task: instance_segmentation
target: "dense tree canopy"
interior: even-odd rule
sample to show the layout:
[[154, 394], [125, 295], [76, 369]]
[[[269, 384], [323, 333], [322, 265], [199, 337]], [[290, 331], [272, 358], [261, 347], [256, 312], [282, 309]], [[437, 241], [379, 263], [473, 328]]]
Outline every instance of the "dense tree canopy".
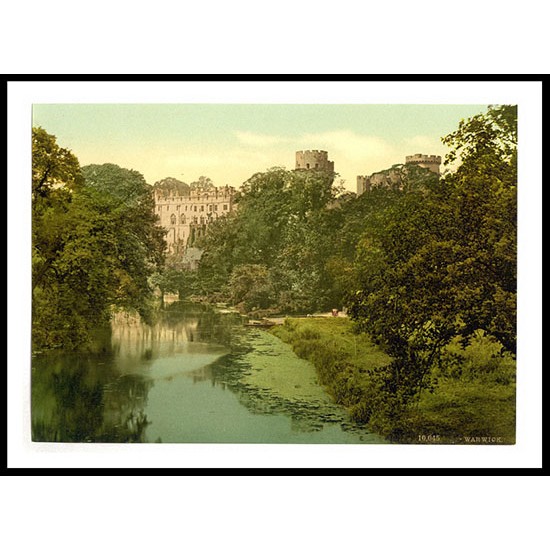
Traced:
[[113, 164], [84, 166], [82, 170], [88, 192], [88, 197], [99, 209], [104, 228], [109, 227], [113, 237], [112, 253], [108, 256], [112, 263], [112, 272], [118, 277], [113, 287], [117, 289], [114, 305], [134, 309], [144, 315], [148, 309], [142, 305], [150, 291], [148, 278], [164, 260], [164, 249], [163, 232], [156, 224], [156, 216], [151, 188], [140, 173], [134, 170], [125, 169]]
[[358, 282], [351, 299], [350, 312], [362, 329], [370, 333], [395, 359], [386, 372], [385, 385], [404, 402], [430, 383], [430, 371], [437, 362], [444, 347], [453, 337], [462, 336], [464, 342], [479, 329], [497, 338], [506, 350], [515, 352], [516, 330], [516, 113], [514, 107], [489, 108], [487, 113], [461, 123], [457, 131], [442, 140], [452, 147], [448, 162], [460, 160], [459, 167], [434, 184], [421, 184], [397, 196], [386, 207], [370, 218], [358, 246], [355, 267]]
[[156, 226], [151, 191], [140, 174], [114, 165], [90, 166], [81, 170], [77, 159], [72, 153], [57, 146], [55, 138], [39, 128], [33, 130], [33, 196], [32, 207], [33, 229], [33, 344], [35, 348], [63, 346], [67, 348], [79, 346], [87, 342], [93, 329], [108, 320], [111, 306], [131, 308], [145, 315], [148, 311], [148, 302], [151, 292], [147, 279], [162, 259], [163, 244], [162, 234]]
[[[329, 205], [335, 198], [337, 191], [332, 184], [332, 175], [317, 172], [293, 172], [278, 168], [273, 168], [264, 173], [257, 173], [244, 183], [237, 199], [237, 212], [222, 218], [210, 226], [207, 234], [199, 245], [205, 249], [199, 273], [207, 292], [221, 293], [234, 302], [241, 303], [245, 309], [249, 309], [246, 304], [255, 309], [275, 309], [279, 311], [309, 311], [327, 307], [329, 298], [326, 291], [327, 273], [323, 234], [323, 226], [327, 224], [330, 217]], [[245, 298], [240, 289], [248, 276], [255, 281], [261, 280], [256, 298]]]
[[191, 190], [202, 191], [209, 191], [215, 188], [215, 185], [209, 177], [201, 176], [200, 175], [199, 179], [191, 183], [189, 186]]

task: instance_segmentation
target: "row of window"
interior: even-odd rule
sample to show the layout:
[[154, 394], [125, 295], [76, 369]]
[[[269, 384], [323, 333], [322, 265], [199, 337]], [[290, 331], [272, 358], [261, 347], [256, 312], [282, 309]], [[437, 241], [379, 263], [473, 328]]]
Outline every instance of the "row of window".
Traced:
[[[191, 219], [190, 217], [191, 223], [198, 224], [200, 218], [200, 224], [204, 224], [205, 222], [205, 217], [201, 215], [199, 219], [197, 216], [193, 216]], [[175, 214], [171, 214], [170, 221], [172, 225], [175, 225], [177, 221], [177, 218]], [[182, 224], [186, 224], [186, 218], [185, 214], [182, 214], [180, 218], [180, 223]], [[214, 214], [215, 218], [217, 218], [217, 214]], [[208, 217], [207, 221], [211, 219], [212, 218]]]
[[[185, 205], [185, 211], [189, 211], [188, 210], [198, 212], [196, 211], [205, 211], [205, 205], [201, 205], [199, 210], [198, 209], [197, 205], [191, 206]], [[218, 211], [218, 204], [209, 204], [208, 207], [208, 211], [212, 212], [213, 211]], [[226, 211], [228, 210], [228, 204], [223, 204], [223, 210]], [[162, 205], [158, 205], [158, 212], [162, 211]], [[176, 210], [180, 210], [180, 205], [176, 205]], [[167, 212], [170, 208], [170, 205], [166, 205]]]

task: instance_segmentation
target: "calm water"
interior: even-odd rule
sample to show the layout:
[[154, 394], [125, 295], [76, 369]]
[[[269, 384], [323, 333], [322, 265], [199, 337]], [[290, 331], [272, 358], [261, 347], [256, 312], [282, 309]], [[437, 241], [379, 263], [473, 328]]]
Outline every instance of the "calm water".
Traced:
[[293, 354], [290, 348], [272, 335], [259, 329], [243, 328], [240, 315], [218, 312], [205, 306], [177, 303], [168, 307], [161, 320], [153, 327], [146, 326], [129, 317], [120, 316], [113, 322], [110, 339], [100, 354], [48, 353], [35, 356], [32, 363], [32, 432], [34, 441], [83, 442], [285, 443], [381, 443], [381, 439], [349, 421], [343, 409], [333, 403], [314, 381], [313, 367]]

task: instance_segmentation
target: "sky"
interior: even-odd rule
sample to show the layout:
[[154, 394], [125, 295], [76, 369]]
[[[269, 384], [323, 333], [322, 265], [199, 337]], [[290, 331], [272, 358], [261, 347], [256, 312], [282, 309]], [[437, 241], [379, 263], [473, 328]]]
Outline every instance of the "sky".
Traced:
[[239, 186], [255, 173], [276, 166], [294, 169], [296, 150], [325, 149], [346, 189], [356, 191], [356, 175], [367, 175], [405, 161], [405, 156], [416, 153], [440, 155], [444, 158], [448, 150], [439, 139], [457, 129], [460, 120], [486, 111], [486, 105], [320, 104], [76, 104], [33, 104], [33, 126], [39, 126], [56, 136], [58, 145], [70, 149], [77, 157], [81, 165], [111, 163], [141, 172], [149, 185], [169, 176], [189, 183], [203, 176], [210, 177], [216, 185]]

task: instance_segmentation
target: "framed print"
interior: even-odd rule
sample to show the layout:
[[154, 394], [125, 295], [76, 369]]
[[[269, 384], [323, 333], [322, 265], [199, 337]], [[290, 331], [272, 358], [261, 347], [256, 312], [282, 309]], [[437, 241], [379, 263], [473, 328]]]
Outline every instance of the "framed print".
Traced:
[[538, 242], [538, 217], [529, 209], [537, 202], [540, 87], [538, 82], [386, 81], [327, 78], [325, 82], [256, 81], [218, 81], [214, 78], [201, 81], [71, 82], [11, 82], [14, 94], [10, 142], [32, 184], [15, 191], [26, 208], [16, 219], [25, 237], [24, 289], [13, 295], [25, 300], [23, 325], [29, 360], [12, 379], [23, 386], [22, 453], [31, 462], [64, 464], [77, 456], [84, 462], [120, 464], [128, 456], [165, 456], [169, 467], [349, 467], [353, 468], [511, 466], [526, 462], [537, 447], [537, 394], [540, 369], [529, 340], [538, 333], [528, 323], [537, 319], [538, 258], [525, 258], [533, 267], [522, 266], [523, 252]]

